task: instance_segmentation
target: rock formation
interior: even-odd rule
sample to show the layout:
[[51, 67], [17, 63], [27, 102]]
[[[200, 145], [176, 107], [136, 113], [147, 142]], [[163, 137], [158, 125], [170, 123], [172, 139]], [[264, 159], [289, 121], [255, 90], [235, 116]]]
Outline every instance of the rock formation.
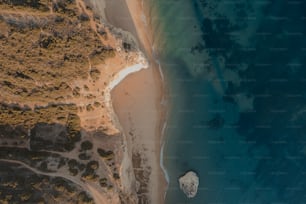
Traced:
[[179, 182], [181, 190], [183, 191], [188, 198], [192, 198], [196, 196], [198, 188], [199, 182], [199, 178], [195, 172], [191, 171], [189, 171], [184, 175], [179, 178]]

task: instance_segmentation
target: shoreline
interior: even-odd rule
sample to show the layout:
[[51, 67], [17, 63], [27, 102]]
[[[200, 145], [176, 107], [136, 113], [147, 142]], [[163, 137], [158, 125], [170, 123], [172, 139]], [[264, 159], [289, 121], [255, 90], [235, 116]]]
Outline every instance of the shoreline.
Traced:
[[[166, 123], [167, 113], [165, 103], [166, 102], [165, 98], [164, 77], [158, 60], [154, 58], [154, 47], [152, 44], [150, 39], [152, 34], [151, 29], [148, 28], [146, 16], [143, 6], [143, 2], [126, 0], [119, 0], [125, 2], [132, 22], [129, 22], [126, 18], [123, 23], [129, 23], [134, 25], [125, 25], [125, 27], [135, 28], [137, 35], [135, 38], [139, 40], [139, 48], [147, 57], [149, 65], [146, 69], [146, 74], [142, 68], [138, 70], [125, 75], [110, 91], [112, 96], [110, 96], [113, 100], [113, 109], [127, 140], [127, 151], [130, 151], [130, 157], [134, 164], [135, 152], [139, 152], [147, 158], [141, 160], [141, 162], [144, 162], [143, 167], [152, 168], [149, 185], [146, 190], [150, 191], [147, 196], [151, 203], [164, 203], [167, 187], [168, 189], [168, 174], [163, 164], [163, 160], [164, 140], [163, 135]], [[122, 104], [122, 101], [132, 100], [123, 95], [134, 90], [125, 88], [129, 86], [131, 87], [135, 86], [132, 78], [133, 78], [140, 83], [137, 85], [146, 84], [145, 80], [149, 81], [153, 84], [154, 88], [148, 88], [148, 90], [154, 89], [149, 97], [151, 97], [154, 101], [154, 105], [136, 109], [132, 106], [128, 108], [126, 104]], [[147, 108], [151, 108], [150, 116], [155, 122], [155, 127], [149, 131], [152, 136], [147, 138], [138, 137], [130, 134], [143, 134], [141, 128], [147, 124], [138, 118], [144, 117], [141, 112]], [[137, 137], [137, 140], [143, 140], [140, 143], [150, 149], [152, 153], [144, 151], [138, 144], [134, 144], [135, 142], [132, 137]], [[136, 126], [129, 124], [131, 121], [130, 117], [138, 123]], [[146, 99], [139, 97], [138, 106], [142, 106], [140, 101]], [[129, 113], [119, 111], [122, 110], [130, 109]], [[136, 75], [145, 77], [136, 79]], [[134, 128], [137, 129], [132, 133], [130, 130]], [[111, 9], [117, 9], [113, 4]], [[149, 145], [147, 140], [152, 140]], [[112, 13], [111, 10], [105, 13]], [[146, 159], [151, 160], [145, 162]]]
[[[159, 163], [162, 173], [163, 171], [163, 176], [162, 180], [165, 182], [163, 187], [164, 189], [164, 198], [163, 203], [165, 203], [166, 196], [169, 186], [170, 181], [170, 177], [166, 167], [165, 168], [164, 161], [164, 149], [166, 142], [165, 135], [165, 131], [167, 127], [168, 116], [169, 112], [169, 105], [167, 99], [167, 95], [165, 87], [165, 81], [160, 62], [157, 58], [155, 61], [158, 65], [158, 70], [160, 75], [160, 79], [163, 87], [162, 97], [161, 98], [160, 105], [163, 106], [163, 112], [161, 113], [160, 122], [160, 142]], [[153, 48], [153, 54], [154, 52], [154, 46]]]
[[[159, 94], [158, 108], [156, 108], [161, 110], [158, 117], [159, 121], [156, 127], [156, 137], [158, 140], [157, 146], [158, 152], [156, 152], [157, 156], [159, 159], [159, 171], [161, 171], [159, 178], [160, 182], [158, 186], [160, 187], [159, 193], [162, 197], [159, 203], [164, 203], [167, 191], [169, 184], [169, 176], [163, 162], [164, 148], [165, 143], [164, 132], [166, 128], [167, 124], [168, 110], [168, 106], [166, 98], [166, 93], [164, 77], [159, 60], [155, 57], [153, 36], [152, 25], [148, 25], [148, 19], [146, 19], [151, 17], [148, 11], [145, 11], [145, 4], [143, 0], [139, 1], [135, 0], [125, 0], [127, 4], [138, 34], [138, 37], [143, 46], [148, 57], [152, 67], [155, 73], [155, 77], [153, 76], [156, 80], [158, 74], [158, 82], [160, 91]], [[140, 17], [136, 15], [140, 13]]]

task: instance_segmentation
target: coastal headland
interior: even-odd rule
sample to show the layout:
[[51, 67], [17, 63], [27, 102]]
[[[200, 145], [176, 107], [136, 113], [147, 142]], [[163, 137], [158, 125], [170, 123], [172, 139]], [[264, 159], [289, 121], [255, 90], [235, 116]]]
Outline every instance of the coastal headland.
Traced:
[[[3, 57], [0, 60], [0, 162], [4, 168], [0, 169], [1, 185], [0, 202], [7, 203], [56, 203], [96, 203], [100, 204], [135, 203], [163, 203], [166, 184], [160, 167], [161, 127], [164, 121], [164, 107], [161, 103], [164, 89], [159, 68], [155, 61], [152, 51], [152, 33], [149, 22], [149, 16], [144, 4], [140, 1], [106, 0], [77, 0], [73, 1], [53, 0], [21, 1], [5, 0], [0, 5], [0, 52]], [[10, 177], [11, 171], [19, 177]]]

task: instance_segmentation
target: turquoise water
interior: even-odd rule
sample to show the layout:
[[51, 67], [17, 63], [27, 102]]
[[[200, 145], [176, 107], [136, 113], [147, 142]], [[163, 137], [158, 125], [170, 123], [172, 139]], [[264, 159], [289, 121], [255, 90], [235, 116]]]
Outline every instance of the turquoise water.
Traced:
[[[164, 157], [164, 162], [170, 178], [169, 188], [166, 197], [166, 204], [189, 203], [197, 204], [216, 203], [227, 203], [231, 204], [246, 203], [266, 204], [271, 203], [306, 203], [306, 101], [306, 37], [306, 2], [299, 0], [294, 1], [276, 0], [255, 1], [239, 0], [155, 0], [151, 1], [152, 9], [157, 13], [153, 19], [161, 64], [169, 91], [169, 103], [171, 108], [165, 135], [166, 139]], [[177, 178], [189, 170], [195, 170], [201, 179], [197, 197], [188, 200], [179, 189]]]

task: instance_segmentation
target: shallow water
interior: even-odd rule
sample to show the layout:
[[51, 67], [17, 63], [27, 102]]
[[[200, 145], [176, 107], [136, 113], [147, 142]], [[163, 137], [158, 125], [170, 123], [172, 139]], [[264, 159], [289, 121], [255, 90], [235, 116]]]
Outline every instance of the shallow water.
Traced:
[[[306, 25], [306, 1], [245, 1], [212, 0], [208, 1], [198, 0], [155, 0], [150, 2], [155, 15], [153, 20], [161, 63], [169, 91], [170, 114], [165, 134], [166, 138], [164, 161], [170, 177], [170, 183], [166, 198], [166, 204], [189, 203], [234, 203], [306, 203], [306, 156], [306, 113], [306, 71], [305, 67], [306, 41], [305, 35]], [[179, 189], [177, 178], [188, 170], [195, 170], [201, 179], [197, 197], [188, 200]]]

